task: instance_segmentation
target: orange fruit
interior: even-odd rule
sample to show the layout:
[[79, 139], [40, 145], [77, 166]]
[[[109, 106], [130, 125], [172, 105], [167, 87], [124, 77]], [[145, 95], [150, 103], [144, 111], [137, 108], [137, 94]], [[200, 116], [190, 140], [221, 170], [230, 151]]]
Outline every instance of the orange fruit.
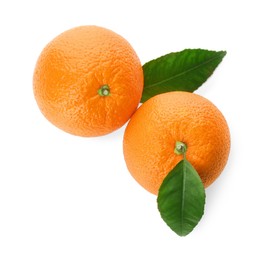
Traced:
[[230, 149], [230, 138], [229, 129], [226, 120], [218, 109], [207, 99], [196, 94], [185, 92], [167, 92], [153, 97], [143, 104], [132, 117], [127, 126], [125, 131], [123, 143], [124, 156], [128, 169], [137, 182], [147, 190], [156, 195], [163, 180], [170, 171], [176, 166], [179, 161], [183, 159], [183, 155], [178, 155], [175, 151], [176, 142], [183, 142], [187, 147], [186, 158], [194, 167], [200, 176], [205, 187], [208, 187], [220, 174], [226, 165]]
[[40, 109], [46, 118], [57, 127], [71, 134], [82, 136], [98, 136], [107, 134], [121, 127], [131, 116], [136, 110], [142, 95], [143, 85], [143, 73], [141, 64], [137, 55], [131, 46], [124, 38], [110, 30], [96, 26], [80, 26], [64, 32], [51, 41], [44, 49], [40, 55], [35, 68], [33, 80], [34, 92], [35, 98]]

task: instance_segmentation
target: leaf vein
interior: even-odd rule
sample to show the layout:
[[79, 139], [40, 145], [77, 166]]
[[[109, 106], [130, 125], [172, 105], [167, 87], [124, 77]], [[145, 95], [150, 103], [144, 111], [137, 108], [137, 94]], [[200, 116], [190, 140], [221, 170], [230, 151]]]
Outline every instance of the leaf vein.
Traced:
[[183, 176], [182, 183], [183, 181], [182, 193], [182, 197], [181, 212], [181, 233], [183, 233], [184, 219], [184, 215], [185, 199], [185, 190], [186, 184], [185, 186], [186, 180], [186, 163], [184, 158], [183, 163]]

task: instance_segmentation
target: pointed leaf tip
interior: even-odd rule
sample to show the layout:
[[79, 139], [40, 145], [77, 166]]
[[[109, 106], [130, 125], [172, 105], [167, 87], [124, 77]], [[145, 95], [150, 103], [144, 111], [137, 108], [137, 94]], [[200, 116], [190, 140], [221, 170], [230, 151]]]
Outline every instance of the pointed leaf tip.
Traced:
[[226, 54], [226, 51], [213, 51], [201, 49], [185, 49], [185, 50], [168, 54], [148, 62], [143, 65], [144, 79], [144, 87], [141, 102], [144, 102], [155, 95], [172, 91], [185, 91], [192, 92], [199, 88], [212, 74], [217, 67], [219, 65]]

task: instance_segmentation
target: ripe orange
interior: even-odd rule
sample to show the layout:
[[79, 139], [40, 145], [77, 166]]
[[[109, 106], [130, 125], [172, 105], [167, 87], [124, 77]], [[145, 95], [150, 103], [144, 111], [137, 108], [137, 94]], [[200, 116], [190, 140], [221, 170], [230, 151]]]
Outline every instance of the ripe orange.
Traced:
[[176, 142], [183, 142], [187, 147], [186, 158], [194, 167], [199, 174], [206, 188], [219, 176], [227, 162], [230, 149], [230, 138], [229, 129], [225, 119], [219, 110], [208, 100], [196, 94], [184, 92], [170, 92], [155, 96], [142, 105], [132, 117], [127, 126], [125, 131], [123, 143], [124, 155], [128, 169], [137, 182], [153, 194], [157, 194], [162, 181], [183, 157], [174, 152], [175, 148]]
[[35, 98], [40, 109], [47, 119], [52, 123], [65, 131], [75, 135], [84, 136], [98, 136], [110, 133], [123, 125], [131, 116], [136, 110], [142, 95], [143, 85], [143, 73], [141, 64], [137, 55], [129, 43], [119, 35], [110, 30], [95, 26], [80, 26], [64, 32], [51, 41], [43, 50], [38, 60], [35, 68], [33, 81]]

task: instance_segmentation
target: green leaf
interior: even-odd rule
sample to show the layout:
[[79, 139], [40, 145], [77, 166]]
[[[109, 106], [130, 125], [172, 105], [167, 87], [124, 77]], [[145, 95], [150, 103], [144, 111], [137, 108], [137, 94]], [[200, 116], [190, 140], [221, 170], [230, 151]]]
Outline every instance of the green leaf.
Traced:
[[148, 62], [143, 65], [144, 79], [144, 87], [141, 102], [144, 102], [155, 95], [171, 91], [184, 91], [193, 92], [209, 78], [227, 53], [224, 51], [212, 51], [200, 49], [186, 49], [180, 52], [171, 53]]
[[186, 160], [186, 159], [182, 159], [175, 167], [166, 177], [163, 182], [159, 190], [157, 201], [158, 203], [158, 208], [163, 219], [171, 229], [175, 232], [180, 236], [184, 236], [188, 235], [199, 222], [204, 212], [205, 198], [205, 192], [204, 187], [200, 178], [198, 174], [191, 164]]

